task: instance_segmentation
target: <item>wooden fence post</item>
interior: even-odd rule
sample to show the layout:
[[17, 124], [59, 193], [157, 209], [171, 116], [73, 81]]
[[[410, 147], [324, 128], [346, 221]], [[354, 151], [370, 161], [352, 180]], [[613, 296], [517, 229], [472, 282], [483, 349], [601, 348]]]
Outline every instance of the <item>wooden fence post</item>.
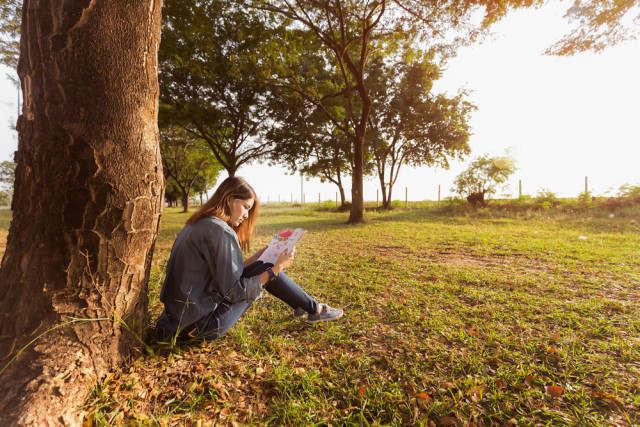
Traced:
[[519, 197], [523, 196], [522, 195], [522, 182], [523, 181], [519, 180]]

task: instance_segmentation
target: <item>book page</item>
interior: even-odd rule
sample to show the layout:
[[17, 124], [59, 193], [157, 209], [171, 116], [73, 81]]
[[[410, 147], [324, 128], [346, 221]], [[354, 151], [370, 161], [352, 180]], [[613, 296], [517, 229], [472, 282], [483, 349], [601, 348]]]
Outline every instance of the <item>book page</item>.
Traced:
[[275, 264], [279, 256], [284, 250], [291, 251], [296, 245], [302, 236], [306, 233], [306, 229], [298, 228], [294, 230], [288, 228], [281, 231], [273, 238], [268, 247], [263, 253], [258, 260], [267, 263]]

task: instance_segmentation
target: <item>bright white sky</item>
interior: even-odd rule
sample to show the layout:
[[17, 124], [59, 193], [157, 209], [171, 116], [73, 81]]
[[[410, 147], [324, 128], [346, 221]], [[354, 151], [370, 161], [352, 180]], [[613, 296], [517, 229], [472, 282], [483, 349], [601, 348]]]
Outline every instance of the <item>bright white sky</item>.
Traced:
[[[462, 49], [457, 57], [450, 62], [442, 78], [436, 85], [436, 90], [453, 94], [463, 87], [472, 92], [469, 99], [479, 108], [472, 116], [471, 159], [481, 154], [500, 155], [508, 148], [513, 148], [519, 169], [510, 181], [512, 197], [518, 195], [518, 180], [522, 180], [523, 194], [535, 195], [539, 189], [546, 188], [561, 196], [576, 197], [583, 189], [588, 175], [589, 190], [596, 195], [613, 194], [622, 183], [640, 185], [640, 41], [630, 42], [599, 54], [587, 53], [569, 57], [550, 57], [542, 55], [544, 49], [560, 38], [569, 26], [562, 17], [568, 3], [563, 6], [548, 6], [542, 9], [515, 12], [493, 27], [494, 37], [482, 44]], [[455, 162], [449, 171], [425, 168], [415, 169], [404, 167], [394, 189], [394, 200], [404, 200], [406, 187], [410, 200], [437, 200], [439, 184], [442, 198], [449, 196], [454, 177], [467, 167], [468, 162]], [[255, 164], [242, 168], [238, 173], [251, 183], [262, 201], [299, 200], [301, 192], [300, 175], [287, 176], [281, 167], [269, 167]], [[16, 118], [17, 90], [5, 79], [0, 79], [0, 161], [12, 159], [17, 146], [15, 132], [8, 127]], [[335, 199], [336, 186], [313, 179], [304, 181], [303, 188], [307, 202], [314, 201]], [[365, 182], [365, 200], [376, 200], [377, 180], [369, 177]], [[344, 186], [350, 200], [350, 181]], [[10, 70], [2, 69], [2, 78]]]

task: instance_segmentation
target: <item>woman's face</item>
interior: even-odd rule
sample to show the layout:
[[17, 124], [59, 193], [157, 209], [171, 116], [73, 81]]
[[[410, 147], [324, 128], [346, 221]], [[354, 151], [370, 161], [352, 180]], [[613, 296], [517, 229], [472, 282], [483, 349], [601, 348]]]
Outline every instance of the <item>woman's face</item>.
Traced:
[[248, 218], [249, 211], [250, 211], [254, 204], [254, 198], [244, 200], [240, 199], [233, 199], [230, 208], [231, 214], [228, 222], [233, 226], [239, 226], [244, 220]]

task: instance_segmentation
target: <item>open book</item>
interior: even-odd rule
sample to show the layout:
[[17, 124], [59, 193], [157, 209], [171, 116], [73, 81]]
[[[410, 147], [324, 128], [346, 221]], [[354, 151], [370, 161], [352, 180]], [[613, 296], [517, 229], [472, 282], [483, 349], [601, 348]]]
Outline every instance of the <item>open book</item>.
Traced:
[[281, 231], [277, 234], [275, 236], [270, 243], [267, 248], [259, 258], [258, 260], [267, 263], [275, 264], [279, 256], [284, 250], [291, 251], [296, 245], [302, 236], [306, 233], [306, 229], [298, 228], [294, 230], [288, 228]]

